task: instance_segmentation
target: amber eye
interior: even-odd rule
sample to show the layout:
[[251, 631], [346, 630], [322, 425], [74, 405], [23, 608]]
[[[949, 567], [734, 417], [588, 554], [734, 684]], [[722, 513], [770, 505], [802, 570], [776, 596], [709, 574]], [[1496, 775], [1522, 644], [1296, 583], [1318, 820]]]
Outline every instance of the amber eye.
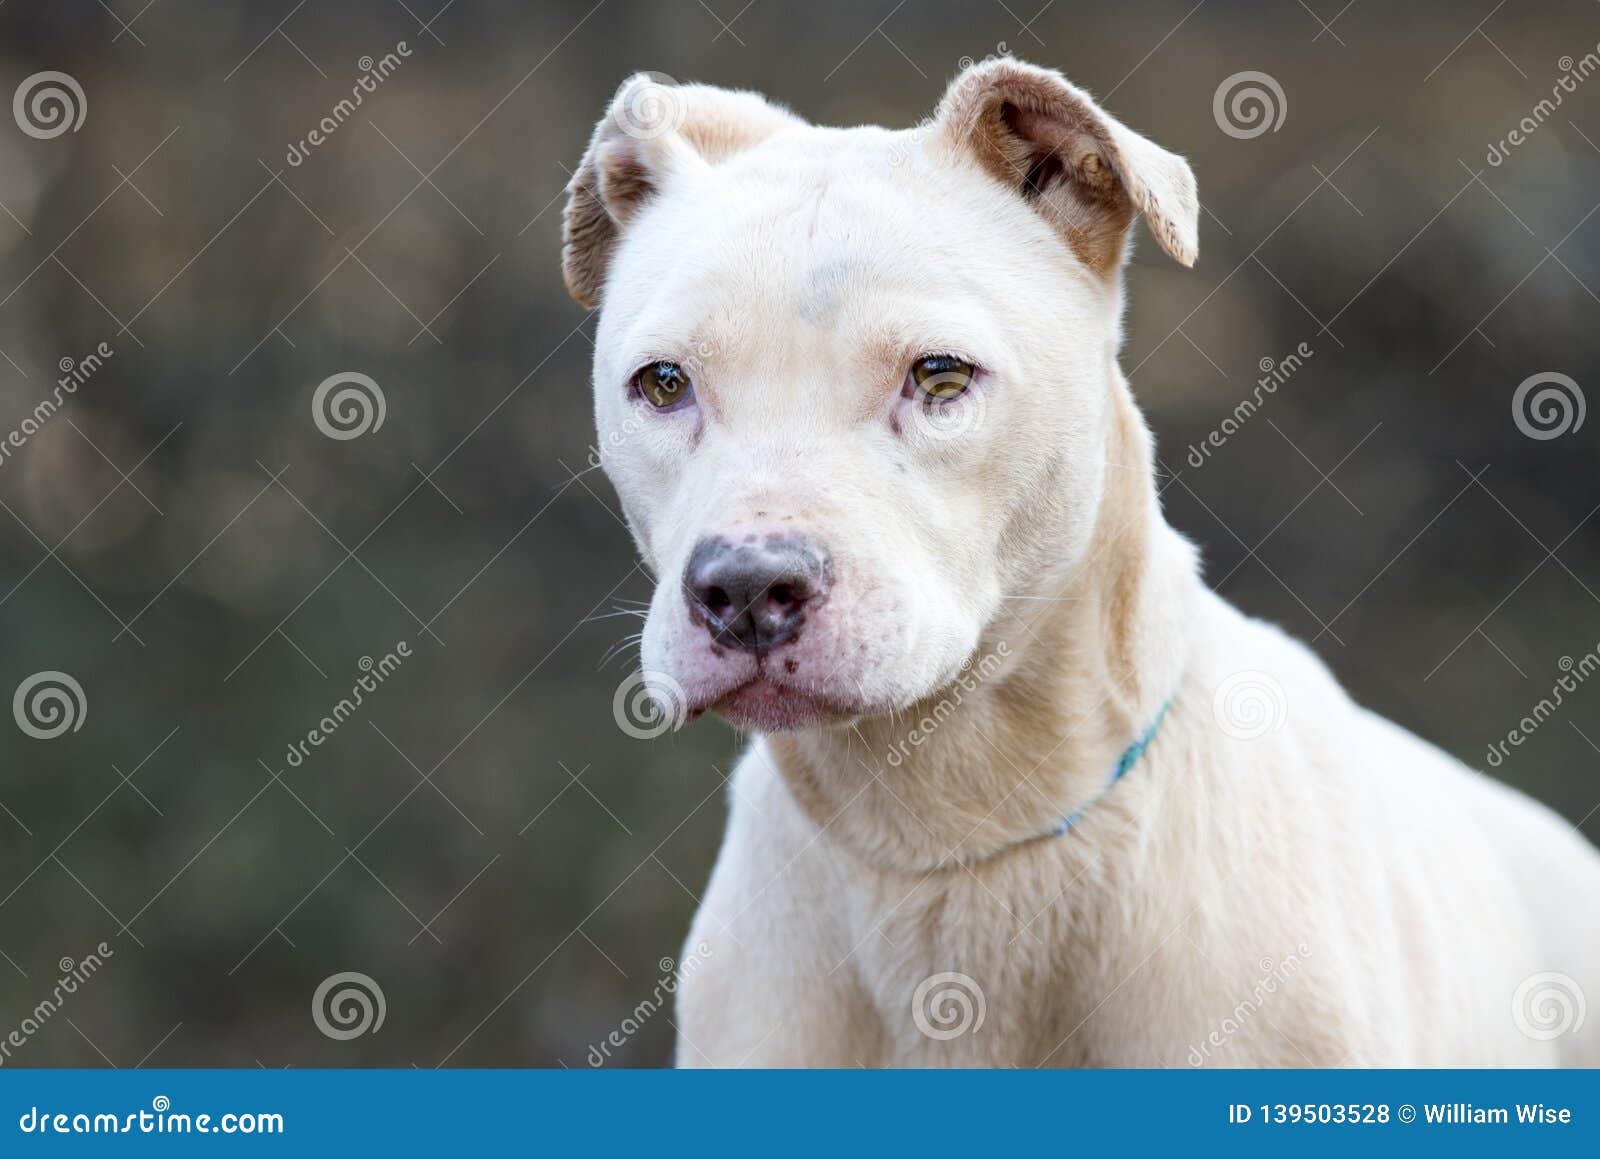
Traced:
[[659, 361], [641, 368], [634, 377], [634, 386], [640, 395], [656, 409], [667, 410], [684, 403], [693, 397], [693, 384], [687, 373], [679, 364], [668, 361]]
[[951, 355], [927, 355], [918, 359], [910, 369], [905, 386], [907, 397], [919, 396], [929, 403], [945, 403], [954, 401], [964, 394], [972, 384], [976, 371], [973, 364]]

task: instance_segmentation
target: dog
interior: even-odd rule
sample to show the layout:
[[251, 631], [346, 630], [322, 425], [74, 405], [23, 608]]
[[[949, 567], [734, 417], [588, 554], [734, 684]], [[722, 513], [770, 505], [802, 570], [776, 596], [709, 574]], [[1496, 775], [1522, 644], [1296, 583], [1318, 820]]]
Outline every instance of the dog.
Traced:
[[1060, 74], [1003, 56], [965, 68], [915, 130], [816, 127], [756, 94], [635, 77], [621, 85], [569, 186], [564, 222], [563, 279], [579, 304], [599, 310], [593, 376], [600, 457], [656, 585], [641, 640], [643, 679], [662, 708], [688, 720], [709, 709], [755, 736], [730, 778], [728, 829], [683, 956], [697, 966], [679, 982], [677, 1064], [684, 1066], [1263, 1066], [1600, 1065], [1600, 1019], [1583, 1022], [1585, 993], [1600, 995], [1600, 855], [1556, 815], [1353, 703], [1308, 647], [1228, 606], [1201, 582], [1195, 549], [1161, 516], [1150, 435], [1118, 364], [1125, 264], [1135, 216], [1182, 266], [1197, 260], [1199, 199], [1190, 165], [1117, 121]]

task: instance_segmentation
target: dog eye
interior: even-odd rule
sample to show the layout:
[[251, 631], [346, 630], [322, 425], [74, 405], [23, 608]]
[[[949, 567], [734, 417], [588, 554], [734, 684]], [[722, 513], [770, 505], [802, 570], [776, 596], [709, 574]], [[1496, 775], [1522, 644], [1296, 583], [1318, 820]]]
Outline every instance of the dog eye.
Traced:
[[963, 395], [972, 384], [976, 371], [973, 364], [951, 355], [927, 355], [917, 360], [910, 369], [902, 393], [909, 398], [920, 397], [931, 403], [951, 402]]
[[679, 364], [668, 361], [658, 361], [642, 368], [634, 375], [633, 384], [634, 390], [657, 410], [672, 410], [693, 398], [693, 384], [687, 373]]

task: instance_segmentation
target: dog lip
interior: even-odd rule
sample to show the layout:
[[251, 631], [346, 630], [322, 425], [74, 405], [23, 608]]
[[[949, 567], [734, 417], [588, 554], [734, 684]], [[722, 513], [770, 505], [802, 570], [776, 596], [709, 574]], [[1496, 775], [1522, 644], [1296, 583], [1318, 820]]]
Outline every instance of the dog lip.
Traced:
[[745, 725], [763, 731], [787, 731], [812, 725], [869, 715], [872, 711], [865, 705], [810, 691], [772, 679], [766, 672], [759, 673], [717, 697], [708, 707], [736, 725]]

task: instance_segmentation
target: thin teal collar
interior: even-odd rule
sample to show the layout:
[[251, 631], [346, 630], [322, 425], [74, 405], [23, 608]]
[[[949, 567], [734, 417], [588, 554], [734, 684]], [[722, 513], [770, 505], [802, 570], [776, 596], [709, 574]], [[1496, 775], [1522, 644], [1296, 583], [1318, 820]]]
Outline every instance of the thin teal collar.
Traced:
[[1073, 812], [1065, 816], [1050, 833], [1054, 836], [1064, 836], [1089, 808], [1105, 797], [1139, 759], [1153, 740], [1171, 704], [1170, 698], [1158, 711], [1147, 728], [1121, 755], [1108, 781], [1100, 793]]

